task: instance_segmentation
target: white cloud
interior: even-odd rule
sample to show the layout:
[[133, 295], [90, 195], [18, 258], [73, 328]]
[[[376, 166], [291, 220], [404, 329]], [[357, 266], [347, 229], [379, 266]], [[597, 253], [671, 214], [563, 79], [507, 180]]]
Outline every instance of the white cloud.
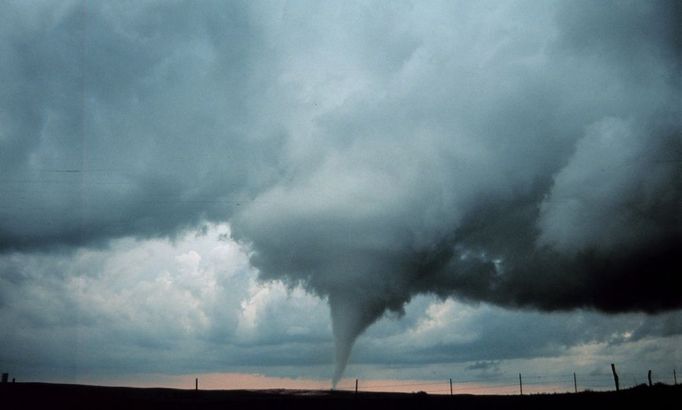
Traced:
[[[255, 371], [289, 377], [328, 377], [332, 351], [328, 309], [326, 302], [298, 287], [288, 288], [281, 282], [259, 282], [248, 262], [249, 250], [227, 238], [228, 225], [209, 225], [205, 231], [187, 232], [172, 241], [161, 239], [146, 240], [120, 239], [101, 249], [82, 249], [70, 254], [46, 253], [38, 257], [17, 253], [0, 256], [3, 283], [0, 319], [14, 331], [2, 333], [0, 361], [14, 373], [63, 381], [71, 375], [80, 381], [85, 373], [95, 378], [141, 374], [151, 371], [182, 373], [192, 361], [197, 371]], [[349, 372], [365, 378], [430, 378], [457, 375], [465, 379], [483, 379], [523, 369], [530, 374], [546, 372], [548, 361], [554, 360], [551, 371], [558, 374], [574, 369], [585, 374], [596, 370], [607, 360], [630, 361], [629, 373], [641, 366], [663, 367], [671, 357], [676, 360], [674, 341], [679, 333], [679, 315], [671, 314], [656, 318], [633, 315], [611, 318], [587, 312], [568, 314], [517, 313], [486, 305], [475, 305], [421, 295], [407, 305], [404, 316], [386, 315], [360, 341]], [[494, 370], [470, 365], [477, 362], [495, 363]]]

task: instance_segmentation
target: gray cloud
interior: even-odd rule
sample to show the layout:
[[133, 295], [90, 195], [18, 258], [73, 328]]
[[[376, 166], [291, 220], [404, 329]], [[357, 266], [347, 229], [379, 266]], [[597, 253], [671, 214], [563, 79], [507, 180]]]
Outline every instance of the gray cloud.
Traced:
[[11, 3], [3, 4], [2, 75], [5, 85], [0, 94], [3, 113], [0, 220], [0, 247], [6, 250], [88, 243], [124, 235], [168, 235], [184, 227], [195, 226], [201, 218], [226, 218], [252, 188], [270, 179], [258, 171], [260, 162], [272, 163], [278, 146], [276, 134], [258, 134], [258, 120], [248, 106], [262, 94], [253, 61], [258, 59], [258, 34], [251, 28], [244, 8], [237, 4], [206, 3], [200, 8], [185, 4], [148, 3], [137, 6], [73, 3], [69, 5], [45, 5], [34, 9]]
[[[226, 228], [210, 228], [204, 236], [184, 235], [173, 244], [157, 240], [116, 240], [109, 249], [79, 250], [74, 258], [58, 254], [16, 254], [0, 256], [1, 322], [11, 330], [0, 335], [0, 364], [21, 379], [81, 380], [87, 374], [100, 377], [147, 373], [179, 374], [228, 371], [257, 372], [294, 377], [324, 377], [333, 345], [324, 301], [303, 292], [301, 288], [288, 292], [282, 283], [256, 283], [257, 272], [249, 267], [247, 252], [233, 243], [215, 240]], [[556, 313], [520, 312], [482, 304], [477, 306], [421, 295], [405, 306], [405, 314], [399, 319], [387, 317], [372, 326], [356, 345], [351, 375], [364, 378], [386, 377], [386, 372], [401, 370], [390, 378], [471, 378], [484, 380], [527, 368], [537, 359], [554, 358], [553, 370], [534, 370], [546, 376], [578, 370], [583, 373], [608, 365], [608, 356], [620, 351], [618, 359], [635, 369], [642, 366], [665, 368], [678, 360], [668, 354], [680, 336], [679, 311], [662, 315], [628, 314], [612, 316], [586, 311]], [[481, 369], [481, 363], [492, 364], [490, 369]]]
[[264, 279], [281, 279], [293, 286], [298, 284], [329, 301], [337, 349], [336, 379], [341, 375], [355, 338], [387, 311], [399, 312], [415, 296], [424, 292], [516, 307], [562, 310], [583, 307], [605, 310], [658, 312], [682, 307], [674, 282], [680, 269], [679, 170], [681, 148], [678, 4], [664, 1], [645, 3], [445, 3], [350, 7], [300, 3], [268, 6], [234, 3], [149, 3], [133, 7], [102, 4], [49, 5], [32, 9], [11, 3], [3, 4], [0, 74], [7, 85], [1, 89], [0, 249], [31, 251], [69, 245], [99, 245], [119, 236], [172, 236], [205, 220], [231, 222], [233, 236], [253, 249], [251, 261]]

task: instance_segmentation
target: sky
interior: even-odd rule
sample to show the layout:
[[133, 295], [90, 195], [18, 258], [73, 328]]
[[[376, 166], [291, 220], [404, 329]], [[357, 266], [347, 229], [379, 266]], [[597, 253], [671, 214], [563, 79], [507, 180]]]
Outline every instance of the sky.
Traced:
[[682, 299], [680, 292], [682, 140], [682, 36], [678, 1], [435, 1], [421, 2], [34, 1], [0, 2], [0, 325], [0, 369], [22, 380], [125, 385], [191, 387], [197, 375], [208, 388], [351, 387], [357, 377], [366, 389], [443, 391], [450, 377], [462, 392], [509, 391], [523, 372], [531, 390], [570, 391], [575, 371], [583, 388], [611, 388], [610, 363], [617, 363], [624, 385], [640, 384], [651, 368], [656, 380], [671, 383], [673, 369], [681, 369]]

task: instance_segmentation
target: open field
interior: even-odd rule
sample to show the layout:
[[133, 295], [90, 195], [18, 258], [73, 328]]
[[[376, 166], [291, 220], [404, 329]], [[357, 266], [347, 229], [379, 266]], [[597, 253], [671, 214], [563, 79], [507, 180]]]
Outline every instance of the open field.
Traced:
[[261, 409], [265, 408], [326, 409], [446, 409], [572, 409], [599, 408], [603, 409], [648, 408], [657, 405], [675, 408], [682, 398], [682, 386], [657, 385], [651, 388], [643, 386], [618, 392], [586, 392], [575, 394], [548, 394], [516, 396], [457, 395], [453, 396], [399, 393], [362, 393], [304, 390], [220, 390], [200, 391], [176, 389], [109, 387], [39, 383], [0, 384], [0, 406], [5, 409], [35, 408], [52, 409], [84, 409], [115, 408], [128, 410], [133, 409]]

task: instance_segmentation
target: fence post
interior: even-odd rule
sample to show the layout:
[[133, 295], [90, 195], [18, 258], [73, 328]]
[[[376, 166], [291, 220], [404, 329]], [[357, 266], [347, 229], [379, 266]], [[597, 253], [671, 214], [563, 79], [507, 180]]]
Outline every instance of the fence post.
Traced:
[[648, 370], [648, 374], [647, 375], [649, 387], [652, 387], [652, 371], [650, 370]]
[[611, 367], [614, 379], [616, 390], [617, 391], [619, 391], [619, 378], [615, 368], [615, 366], [612, 362]]
[[519, 379], [520, 393], [521, 397], [523, 394], [522, 377], [521, 373], [520, 372], [519, 375]]
[[574, 383], [574, 387], [575, 393], [578, 393], [577, 385], [577, 381], [576, 374], [574, 371], [573, 375]]

